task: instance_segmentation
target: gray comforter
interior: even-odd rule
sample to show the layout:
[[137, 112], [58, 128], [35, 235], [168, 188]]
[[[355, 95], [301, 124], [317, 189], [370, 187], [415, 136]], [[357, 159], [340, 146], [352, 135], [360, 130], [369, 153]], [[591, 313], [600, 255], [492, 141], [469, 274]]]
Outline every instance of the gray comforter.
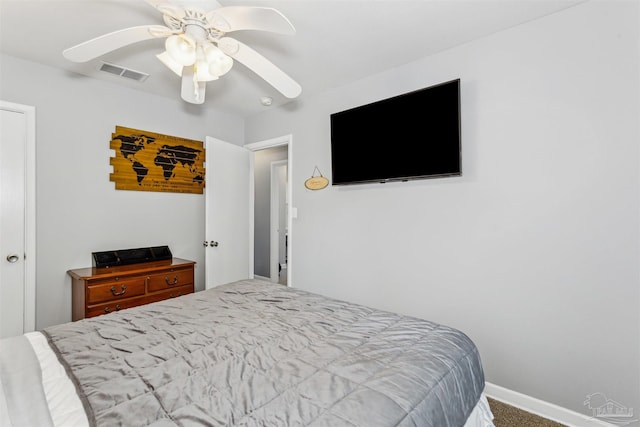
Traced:
[[427, 321], [364, 307], [281, 286], [250, 280], [226, 285], [178, 298], [46, 329], [49, 341], [75, 382], [91, 423], [100, 426], [184, 426], [195, 425], [218, 426], [412, 426], [461, 427], [477, 402], [484, 387], [484, 377], [477, 349], [467, 336], [456, 330]]

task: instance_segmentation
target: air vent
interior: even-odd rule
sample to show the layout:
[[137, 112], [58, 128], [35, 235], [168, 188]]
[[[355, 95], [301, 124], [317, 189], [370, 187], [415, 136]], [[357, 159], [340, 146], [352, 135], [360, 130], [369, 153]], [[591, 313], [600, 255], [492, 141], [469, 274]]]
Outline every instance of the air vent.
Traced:
[[143, 82], [150, 75], [145, 73], [137, 71], [117, 65], [108, 63], [103, 63], [98, 70], [109, 73], [140, 82]]

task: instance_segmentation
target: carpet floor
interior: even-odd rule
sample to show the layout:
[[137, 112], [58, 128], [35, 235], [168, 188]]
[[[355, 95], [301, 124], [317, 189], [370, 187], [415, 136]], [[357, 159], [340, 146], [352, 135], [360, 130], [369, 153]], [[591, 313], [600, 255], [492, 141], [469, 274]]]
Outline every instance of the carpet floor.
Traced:
[[488, 399], [493, 415], [494, 413], [494, 425], [497, 427], [566, 427], [565, 425], [549, 420], [496, 400], [488, 398]]

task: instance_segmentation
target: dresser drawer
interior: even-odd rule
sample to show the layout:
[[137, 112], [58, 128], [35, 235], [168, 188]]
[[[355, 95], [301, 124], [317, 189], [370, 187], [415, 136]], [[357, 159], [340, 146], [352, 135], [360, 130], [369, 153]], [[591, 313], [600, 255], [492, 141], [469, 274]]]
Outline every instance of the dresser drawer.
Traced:
[[145, 294], [145, 277], [124, 277], [108, 281], [93, 283], [87, 286], [87, 304], [93, 304], [97, 303], [117, 300]]
[[194, 293], [194, 289], [193, 285], [186, 285], [182, 286], [173, 288], [173, 289], [156, 293], [148, 297], [154, 299], [154, 302], [182, 296], [187, 294]]
[[184, 286], [178, 286], [172, 289], [147, 295], [115, 301], [109, 303], [105, 303], [88, 306], [86, 314], [87, 318], [119, 311], [125, 309], [143, 305], [168, 299], [174, 298], [194, 292], [194, 288], [193, 285], [186, 285]]
[[181, 286], [193, 284], [193, 269], [175, 269], [172, 271], [168, 271], [158, 274], [154, 274], [147, 277], [147, 292], [155, 292], [170, 289]]
[[138, 297], [125, 299], [119, 301], [115, 301], [108, 303], [104, 303], [95, 305], [87, 306], [86, 311], [86, 317], [92, 317], [117, 311], [124, 309], [148, 303], [144, 300], [147, 298], [143, 295]]

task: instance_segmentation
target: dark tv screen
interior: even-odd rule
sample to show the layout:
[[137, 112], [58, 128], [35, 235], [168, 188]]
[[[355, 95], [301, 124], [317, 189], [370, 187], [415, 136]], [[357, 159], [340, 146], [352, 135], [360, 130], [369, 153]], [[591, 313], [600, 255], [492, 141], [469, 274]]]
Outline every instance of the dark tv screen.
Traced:
[[376, 182], [401, 181], [461, 175], [460, 108], [460, 79], [451, 81], [336, 113], [331, 114], [331, 145], [332, 185], [343, 185]]

